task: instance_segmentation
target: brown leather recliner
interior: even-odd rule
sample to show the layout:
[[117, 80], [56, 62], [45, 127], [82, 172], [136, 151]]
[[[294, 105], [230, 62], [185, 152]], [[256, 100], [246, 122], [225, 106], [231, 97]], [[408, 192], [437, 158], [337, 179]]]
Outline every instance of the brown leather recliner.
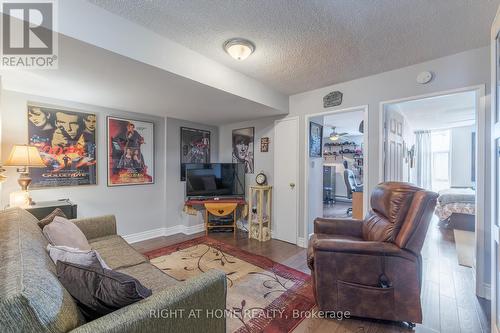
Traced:
[[436, 203], [437, 194], [414, 186], [408, 183], [394, 182], [378, 184], [371, 196], [371, 210], [363, 221], [350, 219], [331, 219], [317, 218], [314, 222], [314, 234], [310, 240], [308, 250], [308, 265], [312, 273], [315, 297], [320, 310], [325, 311], [349, 311], [351, 316], [415, 323], [422, 323], [420, 295], [422, 278], [422, 262], [420, 253]]

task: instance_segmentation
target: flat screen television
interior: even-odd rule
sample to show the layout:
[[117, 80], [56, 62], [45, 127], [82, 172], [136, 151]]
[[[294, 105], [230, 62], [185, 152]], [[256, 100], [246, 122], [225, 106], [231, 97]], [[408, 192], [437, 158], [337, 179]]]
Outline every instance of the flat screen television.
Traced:
[[198, 198], [202, 199], [206, 198], [225, 197], [245, 197], [245, 171], [244, 164], [238, 163], [211, 163], [209, 164], [199, 164], [195, 167], [191, 168], [188, 163], [186, 166], [186, 196], [189, 198]]

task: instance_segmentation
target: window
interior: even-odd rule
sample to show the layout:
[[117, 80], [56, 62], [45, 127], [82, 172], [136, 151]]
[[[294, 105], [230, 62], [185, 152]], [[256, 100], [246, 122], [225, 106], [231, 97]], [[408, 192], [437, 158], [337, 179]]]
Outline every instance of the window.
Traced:
[[450, 130], [445, 130], [443, 131], [433, 131], [431, 134], [432, 158], [432, 191], [438, 191], [444, 189], [449, 188], [450, 184]]

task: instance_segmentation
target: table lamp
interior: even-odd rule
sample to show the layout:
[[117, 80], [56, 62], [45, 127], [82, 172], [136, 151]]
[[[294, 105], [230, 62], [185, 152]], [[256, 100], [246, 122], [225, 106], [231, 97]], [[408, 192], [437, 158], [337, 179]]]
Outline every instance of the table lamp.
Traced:
[[20, 173], [18, 183], [21, 187], [21, 191], [17, 191], [10, 194], [10, 206], [22, 206], [31, 205], [32, 201], [29, 195], [28, 188], [32, 180], [29, 176], [29, 167], [46, 167], [38, 151], [37, 147], [26, 145], [15, 145], [12, 149], [9, 157], [3, 166], [18, 167], [16, 172]]

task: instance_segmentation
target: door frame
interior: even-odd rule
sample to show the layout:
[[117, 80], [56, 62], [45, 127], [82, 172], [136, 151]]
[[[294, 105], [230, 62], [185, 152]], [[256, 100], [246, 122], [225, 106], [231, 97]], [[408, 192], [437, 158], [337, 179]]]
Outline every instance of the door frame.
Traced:
[[[363, 160], [363, 184], [364, 188], [363, 199], [363, 215], [365, 215], [368, 210], [369, 194], [368, 196], [369, 174], [369, 165], [370, 161], [369, 156], [368, 136], [369, 128], [369, 107], [367, 104], [358, 106], [332, 110], [319, 112], [320, 113], [309, 114], [305, 115], [304, 123], [305, 143], [303, 166], [304, 170], [304, 187], [307, 188], [309, 181], [309, 172], [308, 168], [309, 162], [309, 124], [310, 118], [321, 116], [325, 116], [340, 113], [346, 113], [356, 111], [363, 111], [364, 130], [363, 137], [363, 143], [364, 147], [363, 154], [364, 159]], [[300, 241], [300, 246], [307, 248], [310, 235], [307, 234], [307, 228], [309, 220], [308, 212], [309, 204], [309, 198], [308, 191], [304, 191], [304, 215], [303, 219], [304, 233], [304, 239]]]
[[476, 250], [475, 266], [472, 268], [475, 287], [476, 291], [476, 295], [488, 299], [490, 298], [490, 288], [492, 287], [484, 282], [484, 269], [486, 264], [485, 259], [485, 217], [486, 219], [484, 200], [485, 202], [485, 180], [486, 168], [485, 157], [486, 152], [485, 148], [486, 132], [486, 107], [485, 84], [477, 85], [419, 95], [398, 99], [384, 101], [380, 102], [379, 109], [379, 130], [381, 134], [379, 138], [379, 155], [381, 158], [379, 162], [379, 182], [384, 182], [385, 162], [385, 153], [384, 149], [385, 135], [384, 125], [385, 121], [385, 105], [391, 104], [457, 93], [466, 92], [475, 92], [476, 96], [475, 128], [476, 130], [476, 207], [475, 224], [476, 230], [475, 234]]
[[[280, 122], [295, 120], [297, 123], [297, 132], [294, 137], [296, 141], [297, 156], [300, 160], [300, 121], [299, 116], [290, 116], [274, 120], [273, 141], [274, 146], [273, 151], [273, 157], [274, 161], [273, 166], [273, 181], [276, 182], [276, 176], [279, 171], [277, 169], [276, 156], [277, 152], [276, 141], [276, 125]], [[297, 220], [296, 223], [296, 231], [295, 244], [299, 246], [301, 245], [299, 242], [299, 226], [298, 222], [300, 219], [300, 209], [299, 205], [300, 201], [300, 164], [297, 164], [295, 188], [296, 194], [296, 205], [295, 203]], [[277, 200], [272, 200], [272, 213], [273, 221], [271, 225], [276, 228], [276, 218], [275, 220], [276, 204]], [[276, 189], [274, 189], [272, 194], [277, 195]], [[272, 239], [273, 231], [271, 226], [271, 235]]]
[[494, 20], [492, 24], [490, 38], [490, 58], [491, 64], [490, 68], [491, 76], [490, 112], [491, 120], [491, 134], [490, 138], [491, 148], [489, 153], [492, 157], [490, 165], [490, 174], [492, 184], [490, 194], [491, 213], [490, 218], [491, 224], [490, 228], [491, 236], [490, 238], [491, 242], [490, 252], [491, 260], [489, 264], [491, 265], [491, 314], [490, 318], [491, 324], [491, 332], [496, 333], [500, 332], [498, 328], [499, 324], [497, 320], [498, 295], [498, 290], [499, 286], [497, 285], [499, 264], [498, 261], [498, 245], [500, 242], [500, 230], [497, 224], [500, 206], [499, 197], [498, 180], [499, 154], [496, 140], [500, 137], [500, 115], [497, 115], [497, 101], [498, 97], [497, 84], [497, 73], [500, 69], [498, 62], [500, 52], [497, 48], [497, 38], [500, 33], [500, 8], [499, 6]]

